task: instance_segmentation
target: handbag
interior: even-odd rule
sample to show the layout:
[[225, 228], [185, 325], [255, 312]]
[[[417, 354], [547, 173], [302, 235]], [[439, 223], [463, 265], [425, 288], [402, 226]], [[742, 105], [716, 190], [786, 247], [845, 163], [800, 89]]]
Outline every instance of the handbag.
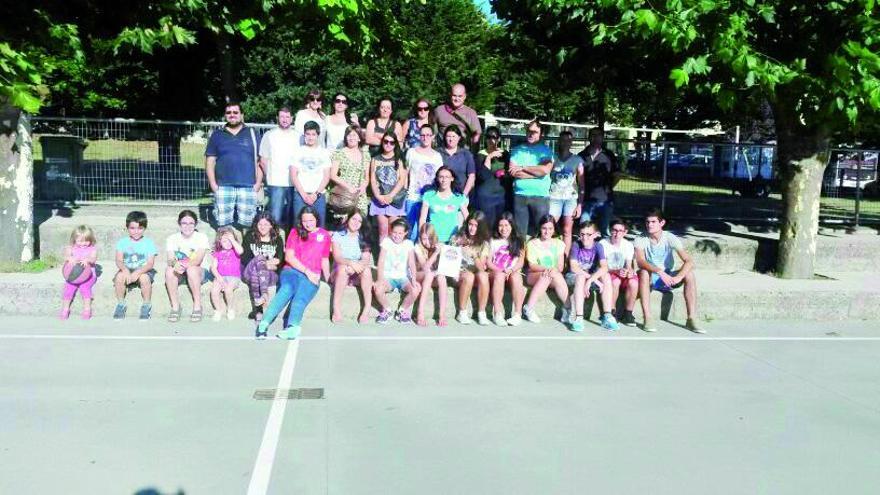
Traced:
[[328, 205], [337, 210], [348, 210], [356, 207], [358, 202], [358, 193], [354, 192], [350, 192], [344, 187], [337, 185], [329, 193], [327, 199]]

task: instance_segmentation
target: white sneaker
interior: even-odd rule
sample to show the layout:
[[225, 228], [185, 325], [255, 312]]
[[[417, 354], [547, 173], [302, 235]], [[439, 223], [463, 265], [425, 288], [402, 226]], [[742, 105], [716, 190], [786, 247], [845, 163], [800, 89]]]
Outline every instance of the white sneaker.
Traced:
[[507, 324], [511, 326], [517, 326], [521, 324], [522, 320], [521, 316], [517, 314], [513, 316], [507, 320]]
[[460, 323], [464, 325], [468, 325], [472, 323], [473, 321], [466, 311], [459, 311], [457, 317], [456, 315], [456, 320]]
[[490, 321], [487, 316], [486, 312], [482, 311], [477, 313], [477, 320], [479, 325], [486, 326], [490, 324]]
[[227, 312], [227, 316], [228, 320], [234, 320], [236, 315], [234, 309], [230, 308]]
[[494, 323], [498, 326], [508, 326], [508, 322], [504, 319], [503, 314], [504, 313], [495, 313], [494, 316]]
[[218, 322], [222, 320], [223, 314], [221, 311], [215, 310], [212, 316], [212, 320], [215, 322]]
[[532, 308], [526, 308], [523, 310], [523, 314], [528, 321], [536, 324], [541, 322], [540, 318]]

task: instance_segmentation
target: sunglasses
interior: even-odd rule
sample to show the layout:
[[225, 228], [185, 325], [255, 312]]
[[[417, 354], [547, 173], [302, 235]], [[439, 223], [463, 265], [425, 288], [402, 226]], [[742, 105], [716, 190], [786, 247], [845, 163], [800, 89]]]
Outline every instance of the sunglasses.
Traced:
[[396, 143], [396, 141], [388, 139], [384, 140], [382, 140], [382, 143], [385, 144], [395, 145]]
[[338, 98], [334, 100], [334, 103], [345, 104], [347, 104], [347, 100], [343, 99], [340, 99]]
[[420, 106], [416, 108], [420, 111], [427, 111], [431, 108], [427, 106]]
[[309, 101], [316, 102], [320, 102], [322, 101], [322, 97], [309, 96], [308, 99]]
[[499, 139], [500, 137], [499, 135], [489, 134], [491, 135], [487, 135], [487, 139]]

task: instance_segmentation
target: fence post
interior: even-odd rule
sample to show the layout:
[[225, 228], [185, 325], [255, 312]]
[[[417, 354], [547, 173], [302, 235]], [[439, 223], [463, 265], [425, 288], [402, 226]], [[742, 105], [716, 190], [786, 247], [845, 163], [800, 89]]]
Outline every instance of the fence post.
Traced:
[[860, 151], [858, 155], [856, 180], [855, 201], [855, 223], [854, 227], [857, 229], [859, 228], [860, 218], [860, 210], [861, 188], [861, 174], [862, 164], [864, 157], [864, 151]]
[[663, 146], [663, 167], [662, 171], [661, 194], [661, 204], [660, 209], [665, 212], [666, 195], [667, 177], [668, 151], [668, 146], [665, 141], [660, 141]]

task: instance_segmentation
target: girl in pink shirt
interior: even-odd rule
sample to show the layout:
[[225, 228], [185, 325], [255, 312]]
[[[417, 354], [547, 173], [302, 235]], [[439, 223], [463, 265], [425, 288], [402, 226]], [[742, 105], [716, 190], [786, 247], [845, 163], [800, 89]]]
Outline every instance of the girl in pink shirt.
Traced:
[[285, 266], [280, 275], [280, 285], [256, 330], [256, 338], [266, 338], [269, 326], [285, 307], [290, 304], [284, 330], [276, 335], [281, 339], [295, 339], [301, 331], [301, 321], [305, 309], [317, 293], [321, 276], [329, 281], [329, 258], [331, 246], [331, 237], [327, 231], [319, 227], [319, 217], [314, 207], [307, 205], [300, 210], [298, 226], [290, 232], [285, 248]]
[[[224, 312], [230, 321], [235, 318], [235, 313], [233, 308], [234, 292], [239, 286], [241, 282], [241, 257], [243, 249], [239, 232], [231, 227], [222, 227], [217, 230], [211, 266], [211, 272], [213, 276], [213, 282], [211, 290], [211, 300], [214, 307], [213, 321], [221, 321]], [[226, 300], [226, 308], [224, 311], [224, 295]]]
[[75, 294], [79, 292], [83, 300], [83, 310], [81, 315], [82, 319], [90, 319], [92, 315], [91, 305], [93, 296], [92, 289], [96, 282], [95, 262], [97, 258], [96, 239], [93, 231], [89, 226], [81, 225], [74, 229], [70, 237], [70, 243], [64, 250], [65, 263], [62, 270], [65, 280], [62, 298], [62, 309], [59, 317], [66, 320], [69, 316], [71, 304]]

